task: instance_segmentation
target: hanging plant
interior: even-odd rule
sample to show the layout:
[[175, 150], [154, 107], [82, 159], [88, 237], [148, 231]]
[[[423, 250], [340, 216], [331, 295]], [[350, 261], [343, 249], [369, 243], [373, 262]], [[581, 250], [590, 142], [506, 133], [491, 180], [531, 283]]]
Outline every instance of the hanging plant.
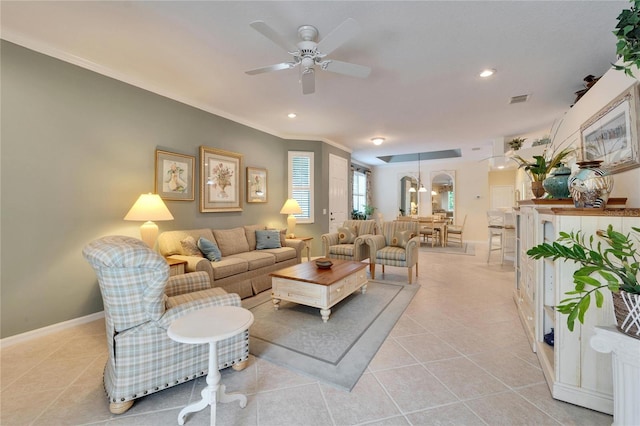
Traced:
[[640, 0], [630, 0], [632, 5], [629, 9], [625, 9], [619, 14], [616, 29], [613, 33], [618, 39], [616, 46], [616, 53], [623, 61], [621, 65], [613, 64], [613, 68], [620, 71], [624, 71], [627, 76], [634, 77], [632, 70], [634, 68], [640, 68]]

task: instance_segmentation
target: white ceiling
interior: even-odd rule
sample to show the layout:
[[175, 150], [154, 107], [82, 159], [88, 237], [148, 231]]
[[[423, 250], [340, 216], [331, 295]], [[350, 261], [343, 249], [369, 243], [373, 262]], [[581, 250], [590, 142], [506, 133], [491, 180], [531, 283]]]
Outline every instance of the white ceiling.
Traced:
[[[575, 99], [574, 92], [583, 88], [583, 76], [604, 74], [616, 59], [614, 29], [619, 12], [630, 5], [628, 1], [352, 1], [279, 1], [51, 2], [1, 1], [2, 38], [94, 70], [284, 138], [323, 140], [350, 149], [354, 160], [371, 165], [384, 164], [377, 156], [460, 148], [465, 161], [492, 156], [492, 141], [523, 134], [548, 133], [554, 121], [563, 115]], [[244, 71], [289, 60], [289, 55], [249, 26], [252, 21], [262, 20], [293, 42], [297, 42], [297, 26], [308, 24], [318, 27], [320, 39], [349, 17], [359, 22], [362, 32], [329, 55], [334, 59], [372, 67], [369, 78], [360, 79], [317, 70], [315, 94], [302, 96], [297, 68], [249, 77]], [[477, 74], [486, 67], [498, 69], [494, 77], [482, 81]], [[528, 103], [509, 105], [510, 97], [530, 93]], [[387, 138], [378, 148], [369, 141], [374, 135]], [[286, 118], [291, 111], [298, 113], [297, 119]]]

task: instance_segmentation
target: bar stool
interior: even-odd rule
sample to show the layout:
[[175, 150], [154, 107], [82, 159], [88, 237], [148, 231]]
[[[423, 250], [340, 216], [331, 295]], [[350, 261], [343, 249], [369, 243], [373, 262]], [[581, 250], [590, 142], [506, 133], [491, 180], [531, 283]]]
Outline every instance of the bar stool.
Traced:
[[[492, 251], [501, 251], [501, 256], [502, 258], [503, 246], [503, 237], [505, 233], [505, 213], [501, 210], [487, 210], [488, 234], [489, 238], [488, 243], [488, 252], [487, 263], [491, 262], [490, 261]], [[494, 241], [497, 236], [498, 244], [495, 245]]]

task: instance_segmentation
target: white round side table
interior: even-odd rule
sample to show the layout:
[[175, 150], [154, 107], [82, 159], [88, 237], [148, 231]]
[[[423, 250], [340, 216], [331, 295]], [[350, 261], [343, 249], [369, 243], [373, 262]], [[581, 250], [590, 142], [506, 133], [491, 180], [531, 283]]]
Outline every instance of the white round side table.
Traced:
[[208, 386], [201, 392], [202, 400], [189, 405], [182, 409], [178, 416], [178, 425], [184, 425], [186, 415], [203, 409], [211, 405], [211, 415], [210, 424], [215, 426], [216, 418], [216, 402], [226, 403], [238, 400], [241, 408], [246, 407], [247, 399], [245, 395], [237, 393], [226, 394], [224, 385], [220, 383], [221, 374], [218, 370], [217, 353], [217, 342], [241, 333], [248, 329], [254, 321], [253, 313], [243, 308], [232, 306], [213, 306], [194, 311], [174, 321], [168, 329], [167, 334], [172, 340], [183, 343], [192, 344], [209, 343], [208, 374], [206, 380]]

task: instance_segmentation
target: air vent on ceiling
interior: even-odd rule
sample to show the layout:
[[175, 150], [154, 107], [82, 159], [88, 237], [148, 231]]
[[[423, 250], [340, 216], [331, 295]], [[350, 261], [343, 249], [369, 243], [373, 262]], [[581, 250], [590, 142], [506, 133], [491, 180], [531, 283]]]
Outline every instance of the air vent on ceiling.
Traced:
[[515, 96], [510, 98], [509, 104], [515, 104], [520, 103], [527, 102], [530, 96], [529, 94], [524, 94], [526, 95], [521, 95]]

